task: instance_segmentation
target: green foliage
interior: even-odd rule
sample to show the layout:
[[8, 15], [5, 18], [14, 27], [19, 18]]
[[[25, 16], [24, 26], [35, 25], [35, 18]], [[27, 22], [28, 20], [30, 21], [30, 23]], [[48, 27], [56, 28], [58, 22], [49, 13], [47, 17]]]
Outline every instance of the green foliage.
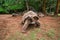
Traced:
[[30, 0], [29, 2], [31, 3], [29, 5], [33, 7], [35, 7], [33, 8], [37, 11], [41, 10], [43, 3], [43, 1], [41, 0]]
[[47, 0], [46, 4], [46, 8], [47, 12], [55, 12], [57, 0]]
[[[26, 9], [26, 5], [25, 0], [0, 0], [0, 12], [9, 13], [10, 9], [11, 10], [15, 11], [19, 9], [21, 11]], [[29, 0], [28, 4], [29, 2], [29, 6], [33, 7], [36, 11], [42, 11], [43, 1], [44, 0]], [[54, 12], [55, 11], [56, 5], [56, 1], [58, 0], [47, 0], [46, 4], [46, 8], [47, 12], [51, 12], [49, 11]], [[51, 6], [51, 10], [50, 8]]]
[[15, 10], [20, 9], [20, 10], [24, 8], [24, 0], [12, 0], [14, 1], [10, 0], [0, 0], [1, 5], [0, 8], [0, 12], [6, 12], [6, 13], [10, 11], [8, 10]]

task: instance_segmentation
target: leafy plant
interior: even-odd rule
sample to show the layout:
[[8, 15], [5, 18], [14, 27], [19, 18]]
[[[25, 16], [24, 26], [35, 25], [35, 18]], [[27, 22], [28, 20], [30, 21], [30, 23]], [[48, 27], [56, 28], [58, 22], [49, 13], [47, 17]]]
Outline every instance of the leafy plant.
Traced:
[[[19, 9], [20, 11], [24, 11], [26, 9], [26, 5], [25, 0], [12, 0], [14, 1], [10, 0], [0, 0], [0, 10], [1, 8], [0, 12], [9, 13], [10, 10], [15, 11]], [[29, 0], [28, 4], [29, 2], [29, 6], [33, 7], [36, 11], [42, 11], [43, 4], [43, 0]], [[47, 12], [54, 12], [56, 7], [56, 4], [57, 0], [47, 0], [46, 4], [46, 8]]]

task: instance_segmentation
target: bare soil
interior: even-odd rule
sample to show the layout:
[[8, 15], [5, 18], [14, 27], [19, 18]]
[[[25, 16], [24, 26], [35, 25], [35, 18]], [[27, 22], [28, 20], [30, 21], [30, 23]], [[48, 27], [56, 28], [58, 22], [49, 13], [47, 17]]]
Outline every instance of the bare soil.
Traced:
[[[20, 23], [22, 18], [22, 16], [12, 17], [12, 15], [0, 15], [0, 40], [8, 40], [8, 37], [15, 34], [16, 32], [20, 32], [21, 34], [21, 30], [22, 26]], [[56, 17], [44, 16], [46, 17], [42, 17], [38, 20], [40, 20], [40, 28], [37, 28], [41, 30], [41, 32], [36, 33], [35, 31], [36, 36], [36, 40], [40, 40], [38, 39], [44, 37], [47, 39], [45, 40], [52, 40], [52, 38], [47, 38], [49, 37], [45, 34], [43, 34], [49, 31], [47, 30], [53, 29], [55, 30], [55, 35], [53, 39], [55, 40], [59, 40], [60, 36], [60, 17]], [[34, 27], [35, 28], [29, 28], [31, 29], [26, 32], [27, 33], [22, 33], [25, 34], [28, 38], [29, 33], [31, 33], [31, 31], [36, 30], [34, 29], [38, 29]], [[17, 40], [23, 40], [21, 38], [19, 39], [18, 37]], [[54, 30], [52, 30], [52, 31], [53, 31]]]

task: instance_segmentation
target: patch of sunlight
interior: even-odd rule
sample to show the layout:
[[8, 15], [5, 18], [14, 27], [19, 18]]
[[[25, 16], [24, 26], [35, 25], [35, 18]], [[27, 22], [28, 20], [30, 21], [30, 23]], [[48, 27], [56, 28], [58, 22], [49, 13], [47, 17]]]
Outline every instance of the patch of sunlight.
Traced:
[[60, 14], [57, 15], [60, 16]]

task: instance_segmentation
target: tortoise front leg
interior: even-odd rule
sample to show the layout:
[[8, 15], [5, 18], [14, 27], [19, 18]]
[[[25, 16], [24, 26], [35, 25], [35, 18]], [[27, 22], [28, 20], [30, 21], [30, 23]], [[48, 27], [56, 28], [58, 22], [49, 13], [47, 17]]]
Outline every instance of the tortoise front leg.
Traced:
[[26, 20], [22, 28], [22, 32], [26, 32], [27, 27], [29, 26], [30, 22], [29, 20]]

